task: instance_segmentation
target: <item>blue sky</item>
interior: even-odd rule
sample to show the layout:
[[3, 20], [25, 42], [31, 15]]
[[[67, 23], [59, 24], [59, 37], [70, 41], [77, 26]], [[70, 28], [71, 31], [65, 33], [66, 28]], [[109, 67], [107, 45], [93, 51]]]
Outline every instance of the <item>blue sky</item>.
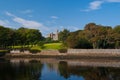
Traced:
[[39, 29], [43, 34], [44, 35], [48, 34], [50, 32], [54, 32], [58, 29], [59, 30], [66, 28], [71, 31], [74, 31], [80, 29], [84, 29], [85, 24], [92, 22], [94, 22], [97, 24], [99, 24], [113, 27], [117, 25], [120, 25], [120, 0], [0, 0], [0, 25], [16, 29], [20, 27], [32, 28]]

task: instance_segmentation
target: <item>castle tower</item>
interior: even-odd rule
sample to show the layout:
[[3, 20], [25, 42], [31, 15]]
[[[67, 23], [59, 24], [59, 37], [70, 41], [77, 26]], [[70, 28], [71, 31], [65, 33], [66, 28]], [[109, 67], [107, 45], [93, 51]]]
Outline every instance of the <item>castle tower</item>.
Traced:
[[58, 36], [59, 32], [58, 29], [54, 35], [53, 40], [56, 40], [54, 41], [58, 40]]
[[55, 35], [53, 32], [49, 34], [48, 33], [48, 37], [49, 37], [55, 41], [58, 40], [58, 36], [59, 32], [57, 29]]

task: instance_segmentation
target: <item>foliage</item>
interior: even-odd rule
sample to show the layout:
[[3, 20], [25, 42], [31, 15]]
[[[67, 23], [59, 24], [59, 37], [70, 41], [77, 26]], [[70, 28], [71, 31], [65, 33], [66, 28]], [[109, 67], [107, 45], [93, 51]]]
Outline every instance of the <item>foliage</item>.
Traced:
[[66, 42], [67, 46], [71, 48], [75, 48], [79, 41], [78, 42], [78, 38], [75, 34], [71, 34], [67, 37]]
[[33, 49], [42, 50], [42, 48], [40, 46], [36, 45], [37, 46], [33, 46], [29, 49]]
[[0, 53], [9, 53], [9, 50], [0, 50]]
[[0, 57], [4, 56], [5, 54], [10, 52], [10, 50], [0, 50]]
[[67, 53], [67, 49], [59, 49], [58, 51], [61, 53]]
[[[47, 38], [45, 39], [42, 35], [40, 31], [36, 29], [30, 29], [22, 27], [16, 30], [9, 28], [3, 27], [5, 26], [0, 26], [0, 48], [11, 48], [9, 47], [16, 48], [12, 46], [15, 46], [19, 48], [19, 46], [25, 48], [23, 47], [27, 47], [26, 46], [32, 49], [36, 49], [36, 48], [40, 50], [43, 49], [61, 49], [63, 45], [68, 48], [99, 48], [103, 49], [102, 48], [108, 49], [106, 48], [120, 48], [120, 25], [117, 25], [113, 30], [111, 26], [108, 26], [98, 25], [94, 23], [89, 23], [85, 25], [84, 30], [80, 30], [72, 32], [68, 31], [70, 30], [64, 29], [64, 30], [59, 32], [59, 41], [56, 42], [51, 39], [52, 38]], [[63, 43], [58, 43], [61, 42]]]
[[40, 31], [36, 29], [32, 29], [24, 28], [22, 27], [17, 30], [12, 30], [14, 29], [3, 27], [5, 26], [0, 26], [0, 47], [5, 48], [10, 47], [8, 46], [20, 45], [24, 46], [25, 45], [33, 45], [42, 40], [43, 38], [41, 32], [38, 32]]
[[40, 53], [41, 51], [42, 50], [34, 49], [30, 49], [30, 53], [36, 54], [34, 53]]
[[40, 30], [33, 29], [29, 29], [21, 27], [22, 28], [20, 28], [16, 31], [20, 34], [20, 38], [22, 45], [27, 44], [31, 44], [32, 45], [41, 40], [42, 38], [42, 36], [40, 32], [38, 31]]
[[119, 25], [115, 27], [114, 30], [116, 32], [120, 34], [120, 25]]
[[66, 38], [65, 40], [64, 38], [64, 44], [68, 46], [66, 47], [73, 48], [93, 48], [97, 49], [96, 48], [100, 49], [101, 48], [106, 48], [104, 49], [108, 48], [112, 49], [110, 48], [120, 48], [119, 41], [120, 43], [120, 27], [119, 25], [117, 26], [113, 29], [109, 26], [97, 25], [94, 23], [88, 23], [90, 24], [86, 24], [84, 30], [80, 30], [73, 32], [69, 32], [69, 34]]
[[0, 47], [6, 48], [6, 46], [8, 46], [12, 45], [12, 44], [14, 41], [13, 37], [14, 35], [14, 30], [10, 29], [11, 28], [6, 28], [2, 26], [0, 26]]
[[64, 43], [67, 38], [69, 34], [69, 30], [65, 29], [63, 31], [59, 32], [59, 40], [63, 42]]
[[42, 48], [44, 48], [44, 42], [42, 41], [40, 41], [36, 44]]
[[120, 48], [120, 42], [118, 40], [115, 44], [115, 48], [119, 48], [118, 49]]

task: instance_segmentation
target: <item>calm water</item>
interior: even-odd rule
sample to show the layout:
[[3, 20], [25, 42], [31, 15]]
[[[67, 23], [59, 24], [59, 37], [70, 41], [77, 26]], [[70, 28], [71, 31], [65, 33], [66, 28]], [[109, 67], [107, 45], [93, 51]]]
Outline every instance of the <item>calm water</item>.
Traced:
[[[120, 64], [118, 60], [114, 61], [110, 61], [108, 60], [104, 61], [88, 60], [64, 60], [46, 59], [14, 59], [8, 60], [4, 59], [0, 59], [0, 80], [120, 80]], [[101, 65], [98, 65], [99, 64]]]

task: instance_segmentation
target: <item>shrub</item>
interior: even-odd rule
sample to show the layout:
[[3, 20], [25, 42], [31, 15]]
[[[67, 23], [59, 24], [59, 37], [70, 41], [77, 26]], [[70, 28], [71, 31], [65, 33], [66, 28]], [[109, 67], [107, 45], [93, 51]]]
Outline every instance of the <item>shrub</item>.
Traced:
[[0, 50], [0, 57], [5, 55], [6, 53], [10, 53], [10, 50]]
[[0, 53], [9, 53], [11, 51], [9, 50], [0, 50]]
[[44, 42], [42, 41], [40, 41], [36, 44], [42, 48], [44, 48]]
[[31, 48], [30, 53], [34, 53], [33, 54], [41, 52], [41, 50], [33, 49], [32, 50]]
[[67, 49], [59, 49], [58, 51], [61, 53], [67, 53]]

